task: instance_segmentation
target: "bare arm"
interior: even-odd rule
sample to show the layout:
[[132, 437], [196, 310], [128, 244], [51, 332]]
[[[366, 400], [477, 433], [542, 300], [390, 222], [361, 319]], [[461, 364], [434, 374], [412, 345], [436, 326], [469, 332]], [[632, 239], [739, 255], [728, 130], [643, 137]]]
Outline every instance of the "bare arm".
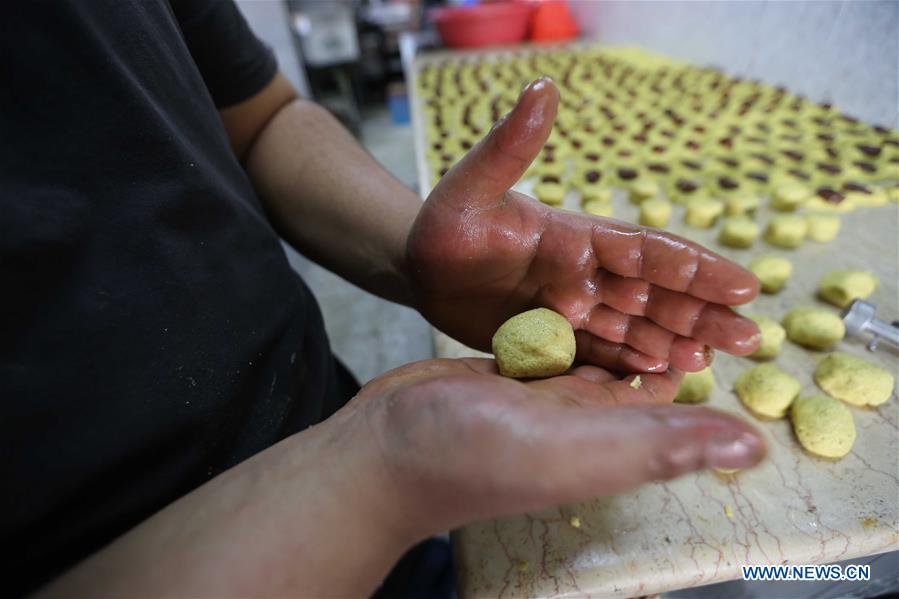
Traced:
[[368, 441], [371, 437], [355, 417], [345, 412], [282, 442], [216, 478], [162, 510], [42, 590], [43, 596], [148, 596], [283, 596], [362, 596], [371, 593], [412, 540], [394, 526], [397, 503], [388, 496], [376, 450]]
[[254, 97], [221, 113], [235, 152], [242, 159], [267, 212], [281, 236], [305, 255], [362, 288], [393, 301], [411, 304], [405, 267], [405, 251], [408, 232], [422, 202], [417, 196], [383, 169], [327, 111], [314, 103], [301, 99], [280, 73], [270, 84]]

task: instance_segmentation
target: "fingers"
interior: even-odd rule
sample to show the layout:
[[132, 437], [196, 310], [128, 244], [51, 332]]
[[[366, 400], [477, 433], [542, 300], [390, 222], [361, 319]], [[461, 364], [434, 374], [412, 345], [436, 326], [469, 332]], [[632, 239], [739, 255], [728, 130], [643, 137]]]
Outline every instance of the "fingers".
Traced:
[[551, 79], [544, 77], [534, 81], [525, 88], [512, 111], [499, 121], [487, 136], [482, 140], [441, 179], [441, 197], [471, 206], [492, 206], [511, 187], [516, 183], [538, 153], [549, 136], [555, 116], [560, 93]]
[[[708, 302], [688, 294], [670, 290], [636, 278], [628, 278], [607, 272], [600, 272], [597, 276], [597, 285], [600, 290], [602, 304], [629, 315], [641, 316], [674, 334], [738, 355], [746, 355], [755, 351], [760, 341], [759, 331], [755, 323], [722, 305]], [[690, 352], [697, 349], [684, 342], [680, 349]], [[653, 340], [659, 343], [663, 341], [661, 333], [657, 333]], [[628, 339], [636, 340], [636, 334], [631, 334]], [[687, 370], [686, 364], [677, 364]]]
[[[668, 479], [705, 468], [745, 468], [756, 464], [766, 453], [765, 443], [757, 431], [740, 419], [712, 410], [687, 406], [652, 406], [568, 409], [553, 409], [544, 405], [535, 407], [531, 418], [533, 451], [521, 456], [521, 485], [532, 493], [541, 491], [547, 495], [535, 498], [537, 504], [565, 503], [592, 496], [616, 494], [653, 480]], [[544, 478], [539, 485], [534, 484], [534, 472]]]
[[574, 332], [577, 346], [575, 360], [621, 372], [662, 372], [668, 368], [667, 360], [651, 356], [636, 350], [626, 345], [609, 341], [596, 336], [584, 330], [579, 330]]
[[594, 226], [592, 244], [601, 267], [620, 276], [643, 279], [657, 286], [694, 296], [705, 301], [728, 305], [736, 305], [748, 302], [758, 294], [759, 282], [748, 270], [701, 246], [666, 232], [655, 229], [643, 228], [617, 221], [604, 221]]
[[646, 318], [629, 315], [605, 305], [600, 304], [594, 307], [584, 325], [584, 330], [596, 336], [615, 343], [623, 343], [646, 355], [668, 361], [669, 365], [680, 370], [691, 372], [699, 371], [709, 365], [711, 357], [710, 349], [701, 341], [678, 335]]

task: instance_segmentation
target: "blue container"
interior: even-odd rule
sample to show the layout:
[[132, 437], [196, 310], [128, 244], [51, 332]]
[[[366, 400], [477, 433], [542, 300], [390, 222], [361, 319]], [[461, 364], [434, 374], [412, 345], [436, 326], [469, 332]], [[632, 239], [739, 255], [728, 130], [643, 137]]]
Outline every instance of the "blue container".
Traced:
[[388, 107], [393, 124], [408, 124], [410, 121], [410, 116], [408, 96], [405, 92], [405, 87], [401, 90], [391, 90], [388, 94]]

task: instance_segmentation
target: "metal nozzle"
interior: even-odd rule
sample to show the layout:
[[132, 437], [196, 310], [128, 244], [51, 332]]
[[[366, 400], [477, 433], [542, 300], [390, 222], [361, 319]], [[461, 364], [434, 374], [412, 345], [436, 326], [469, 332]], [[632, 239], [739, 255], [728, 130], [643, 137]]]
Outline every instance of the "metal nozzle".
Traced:
[[875, 350], [879, 341], [883, 339], [895, 347], [899, 348], [899, 320], [889, 324], [877, 318], [875, 305], [856, 298], [842, 313], [842, 318], [848, 335], [857, 336], [866, 333], [873, 335], [867, 346], [870, 351]]

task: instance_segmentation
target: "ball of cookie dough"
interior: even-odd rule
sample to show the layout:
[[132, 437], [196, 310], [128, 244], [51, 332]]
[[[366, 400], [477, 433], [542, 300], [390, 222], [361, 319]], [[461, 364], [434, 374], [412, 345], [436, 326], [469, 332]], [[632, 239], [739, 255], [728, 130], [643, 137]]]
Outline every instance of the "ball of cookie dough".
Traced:
[[791, 214], [775, 215], [769, 221], [765, 233], [765, 240], [769, 243], [776, 246], [791, 249], [799, 247], [806, 235], [807, 231], [807, 224], [804, 218], [798, 215]]
[[791, 409], [791, 420], [796, 437], [804, 448], [815, 455], [831, 458], [843, 457], [850, 451], [856, 438], [856, 431], [852, 414], [848, 407], [836, 399], [823, 395], [819, 395], [797, 399]]
[[611, 202], [612, 196], [612, 189], [598, 185], [592, 184], [586, 184], [580, 187], [582, 202], [582, 204], [592, 201], [598, 201], [606, 203]]
[[811, 190], [803, 185], [795, 183], [787, 183], [774, 189], [771, 197], [770, 204], [771, 208], [781, 211], [793, 211], [801, 204], [811, 196]]
[[690, 226], [702, 228], [709, 228], [714, 224], [723, 211], [723, 203], [717, 200], [703, 197], [696, 197], [690, 199], [687, 203], [685, 215], [685, 223]]
[[560, 183], [556, 181], [543, 180], [534, 186], [534, 192], [538, 199], [543, 203], [556, 206], [561, 205], [563, 201], [565, 193], [565, 187]]
[[639, 221], [640, 225], [655, 227], [665, 227], [668, 223], [670, 219], [672, 211], [672, 204], [666, 200], [659, 198], [653, 198], [643, 201], [640, 206]]
[[764, 254], [753, 259], [747, 267], [760, 281], [762, 291], [769, 294], [776, 293], [781, 289], [792, 274], [792, 263], [786, 258], [772, 254]]
[[544, 308], [537, 308], [514, 316], [501, 325], [494, 335], [492, 341], [492, 348], [500, 373], [504, 376], [516, 378], [532, 378], [556, 376], [568, 370], [574, 360], [576, 345], [573, 329], [567, 319], [554, 311]]
[[751, 246], [759, 234], [759, 228], [757, 224], [745, 216], [731, 216], [725, 218], [722, 226], [719, 232], [718, 241], [723, 245], [736, 248], [747, 248]]
[[758, 209], [760, 202], [758, 196], [753, 194], [742, 194], [733, 196], [727, 198], [725, 202], [725, 214], [729, 216], [752, 214]]
[[843, 352], [835, 352], [828, 355], [818, 363], [814, 375], [817, 384], [831, 396], [855, 405], [862, 406], [866, 405], [877, 406], [887, 401], [892, 394], [895, 382], [893, 375], [889, 370]]
[[807, 229], [807, 237], [818, 242], [828, 242], [833, 240], [837, 235], [839, 231], [841, 223], [839, 216], [832, 214], [828, 214], [817, 212], [805, 214]]
[[610, 218], [614, 216], [614, 204], [608, 201], [598, 200], [590, 200], [583, 203], [582, 208], [584, 212], [592, 215]]
[[854, 299], [866, 299], [874, 292], [878, 285], [879, 279], [871, 273], [866, 271], [853, 269], [831, 271], [824, 275], [819, 282], [818, 289], [819, 296], [826, 301], [838, 307], [847, 307]]
[[800, 389], [800, 384], [797, 379], [772, 364], [762, 364], [742, 372], [734, 382], [734, 388], [741, 401], [754, 413], [761, 416], [771, 418], [779, 418], [784, 416], [791, 403], [798, 396]]
[[639, 204], [645, 200], [655, 197], [659, 192], [659, 186], [655, 181], [648, 179], [638, 178], [629, 185], [629, 198], [634, 203]]
[[844, 337], [845, 329], [842, 319], [837, 315], [825, 309], [808, 306], [802, 306], [790, 310], [784, 318], [782, 323], [790, 340], [801, 345], [815, 349], [826, 349]]
[[708, 367], [698, 372], [689, 372], [685, 374], [679, 387], [674, 401], [680, 403], [699, 403], [707, 400], [714, 388], [714, 378], [710, 367]]
[[779, 353], [786, 336], [786, 331], [777, 321], [769, 317], [762, 315], [748, 315], [747, 317], [754, 321], [759, 328], [761, 335], [761, 342], [757, 350], [748, 357], [756, 359], [770, 359], [776, 357]]

